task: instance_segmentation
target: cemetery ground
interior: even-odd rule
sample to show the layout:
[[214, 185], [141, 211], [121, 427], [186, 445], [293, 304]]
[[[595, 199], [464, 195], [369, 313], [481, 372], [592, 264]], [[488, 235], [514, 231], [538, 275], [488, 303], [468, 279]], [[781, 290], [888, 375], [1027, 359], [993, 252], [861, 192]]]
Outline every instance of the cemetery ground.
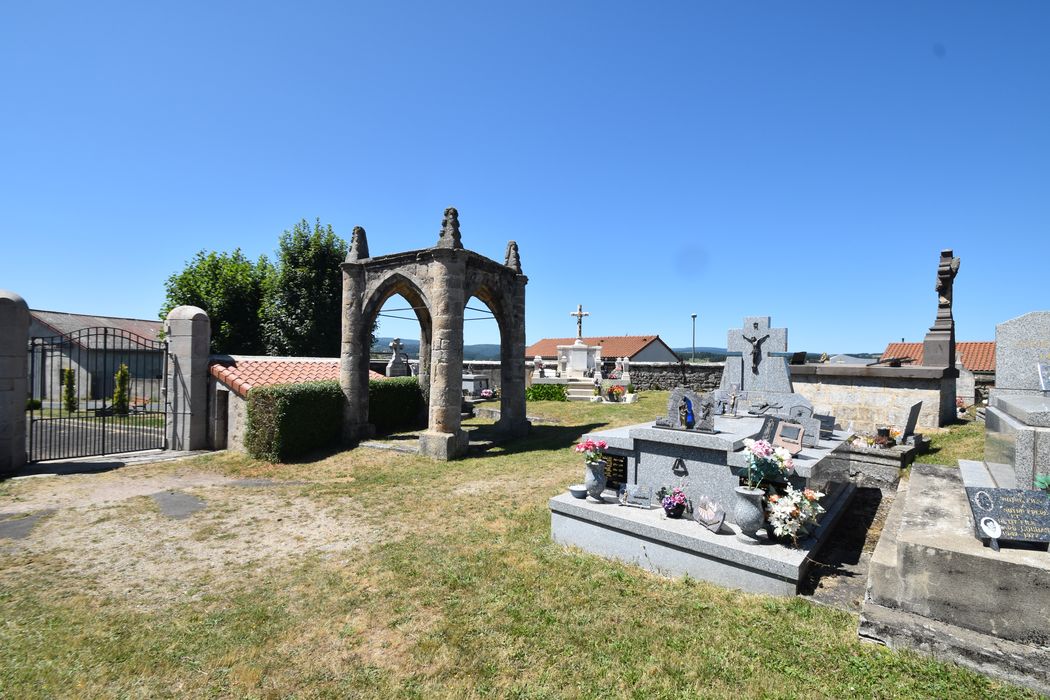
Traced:
[[529, 403], [529, 413], [552, 421], [534, 426], [531, 437], [447, 464], [390, 450], [367, 449], [321, 454], [295, 464], [273, 465], [231, 453], [75, 475], [0, 481], [0, 525], [36, 517], [12, 538], [0, 538], [0, 697], [482, 697], [1010, 697], [1031, 697], [1029, 692], [920, 656], [859, 642], [856, 614], [801, 598], [775, 598], [742, 593], [687, 579], [670, 580], [552, 544], [547, 499], [581, 478], [583, 464], [569, 448], [584, 431], [645, 421], [662, 412], [667, 392], [652, 392], [633, 405]]

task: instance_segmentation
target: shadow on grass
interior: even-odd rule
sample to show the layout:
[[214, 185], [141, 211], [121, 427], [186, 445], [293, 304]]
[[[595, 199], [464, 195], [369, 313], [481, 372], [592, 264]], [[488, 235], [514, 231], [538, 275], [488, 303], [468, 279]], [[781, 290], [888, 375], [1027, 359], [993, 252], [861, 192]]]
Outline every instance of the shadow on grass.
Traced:
[[[519, 438], [505, 438], [492, 426], [483, 426], [471, 431], [470, 455], [478, 457], [494, 457], [538, 451], [548, 451], [566, 448], [575, 443], [578, 438], [584, 434], [605, 426], [605, 423], [587, 423], [569, 426], [561, 425], [533, 425], [528, 436]], [[475, 439], [479, 444], [474, 444]]]
[[846, 512], [836, 526], [835, 532], [813, 561], [805, 580], [799, 583], [800, 595], [814, 595], [823, 584], [831, 583], [830, 579], [856, 579], [845, 584], [839, 583], [842, 588], [834, 597], [851, 597], [859, 594], [862, 598], [867, 578], [867, 566], [859, 566], [869, 531], [875, 522], [883, 496], [879, 488], [858, 488], [856, 493]]

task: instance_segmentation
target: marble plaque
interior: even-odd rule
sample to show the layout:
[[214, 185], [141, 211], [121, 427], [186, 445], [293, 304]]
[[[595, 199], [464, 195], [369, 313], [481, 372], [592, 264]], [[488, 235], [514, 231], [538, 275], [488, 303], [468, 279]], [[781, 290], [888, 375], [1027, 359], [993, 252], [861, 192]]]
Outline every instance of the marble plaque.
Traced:
[[987, 540], [989, 531], [1002, 530], [997, 539], [1001, 541], [1050, 542], [1050, 496], [1045, 491], [1030, 489], [1006, 489], [979, 487], [965, 487], [974, 518], [978, 538]]

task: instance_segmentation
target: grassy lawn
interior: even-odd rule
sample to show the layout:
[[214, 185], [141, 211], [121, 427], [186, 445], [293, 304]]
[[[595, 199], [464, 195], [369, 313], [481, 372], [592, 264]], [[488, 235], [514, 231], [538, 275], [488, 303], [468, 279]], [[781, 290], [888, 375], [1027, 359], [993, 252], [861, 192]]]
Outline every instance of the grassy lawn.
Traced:
[[976, 421], [958, 423], [941, 432], [933, 433], [929, 435], [931, 442], [930, 448], [927, 452], [916, 457], [916, 462], [956, 466], [961, 459], [982, 461], [984, 457], [985, 425]]
[[[654, 418], [662, 412], [667, 393], [649, 393], [636, 405], [528, 403], [528, 414], [558, 422], [535, 426], [529, 439], [491, 449], [483, 455], [445, 464], [407, 454], [365, 448], [316, 456], [300, 463], [276, 466], [225, 452], [183, 462], [132, 467], [104, 474], [0, 483], [0, 505], [52, 504], [56, 507], [25, 540], [0, 542], [0, 697], [485, 697], [546, 698], [827, 697], [1004, 698], [1032, 696], [964, 669], [858, 642], [856, 616], [803, 601], [745, 594], [686, 579], [668, 580], [551, 543], [547, 500], [582, 477], [581, 460], [568, 449], [582, 432]], [[169, 484], [178, 477], [208, 506], [185, 520], [167, 520], [145, 494], [150, 483]], [[283, 485], [247, 490], [229, 479], [278, 479]], [[67, 507], [54, 501], [63, 489], [71, 493]]]

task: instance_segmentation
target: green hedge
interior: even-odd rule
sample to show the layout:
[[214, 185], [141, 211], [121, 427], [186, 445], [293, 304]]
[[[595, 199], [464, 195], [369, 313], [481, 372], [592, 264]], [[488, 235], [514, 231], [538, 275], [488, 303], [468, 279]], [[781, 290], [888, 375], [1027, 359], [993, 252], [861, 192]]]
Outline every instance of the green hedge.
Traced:
[[380, 434], [421, 427], [425, 424], [424, 404], [422, 394], [416, 377], [400, 377], [369, 381], [369, 422], [373, 424]]
[[534, 384], [526, 390], [526, 401], [568, 401], [565, 384]]
[[[273, 462], [282, 462], [311, 450], [337, 443], [340, 439], [344, 397], [337, 381], [318, 381], [255, 388], [249, 392], [245, 448], [252, 457]], [[424, 424], [424, 405], [417, 378], [404, 377], [369, 381], [369, 421], [376, 426], [378, 432], [388, 432], [419, 427]]]
[[252, 457], [273, 462], [282, 462], [311, 450], [337, 443], [341, 433], [344, 398], [338, 383], [333, 380], [260, 387], [249, 390], [245, 447]]

